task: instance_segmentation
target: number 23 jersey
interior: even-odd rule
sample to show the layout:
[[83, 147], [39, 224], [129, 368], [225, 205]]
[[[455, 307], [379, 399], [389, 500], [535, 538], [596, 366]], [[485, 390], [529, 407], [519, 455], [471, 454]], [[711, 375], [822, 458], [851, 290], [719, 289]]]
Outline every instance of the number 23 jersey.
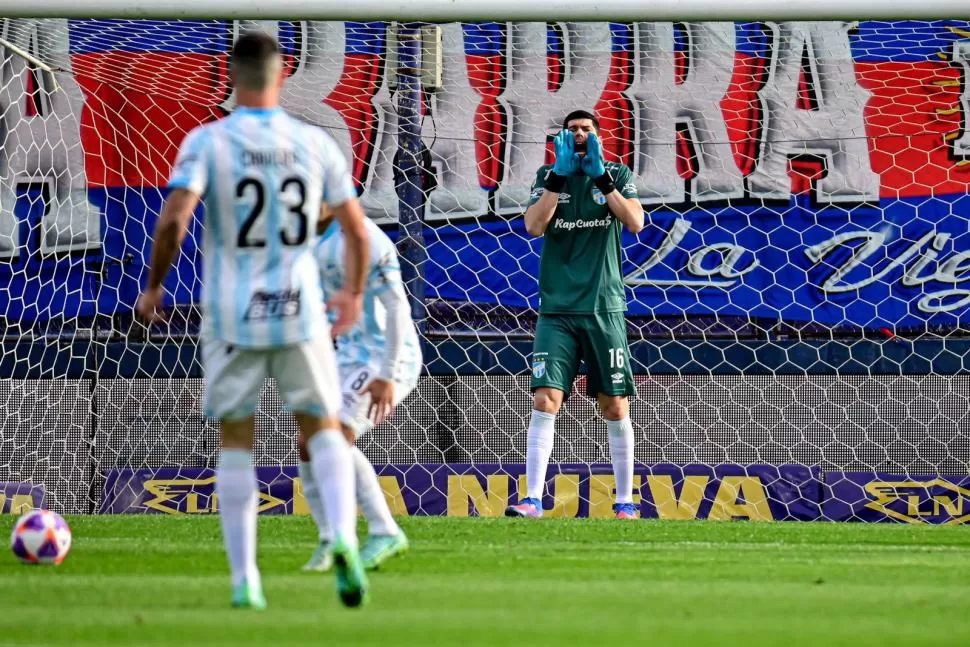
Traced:
[[322, 201], [335, 207], [357, 196], [345, 158], [331, 137], [321, 129], [292, 118], [280, 108], [262, 109], [239, 107], [228, 117], [196, 128], [187, 135], [180, 148], [168, 187], [185, 189], [203, 197], [205, 205], [202, 284], [203, 336], [250, 348], [273, 348], [304, 342], [327, 330], [318, 267], [312, 251]]

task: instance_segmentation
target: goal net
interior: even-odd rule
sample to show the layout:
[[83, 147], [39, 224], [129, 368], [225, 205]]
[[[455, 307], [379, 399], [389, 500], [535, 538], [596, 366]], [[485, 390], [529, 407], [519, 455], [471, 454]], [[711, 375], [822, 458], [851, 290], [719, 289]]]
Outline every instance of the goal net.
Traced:
[[[527, 236], [521, 219], [537, 168], [551, 159], [550, 139], [571, 109], [594, 110], [600, 118], [607, 158], [630, 166], [648, 218], [643, 233], [623, 236], [628, 328], [638, 392], [630, 407], [636, 438], [636, 497], [643, 515], [669, 518], [836, 519], [962, 523], [970, 485], [967, 355], [970, 264], [970, 135], [966, 131], [970, 24], [962, 22], [453, 23], [415, 27], [383, 22], [2, 19], [0, 50], [0, 499], [4, 512], [40, 504], [61, 512], [212, 512], [218, 428], [200, 412], [202, 381], [197, 358], [200, 214], [167, 285], [174, 314], [168, 325], [146, 329], [132, 317], [173, 157], [185, 133], [234, 109], [226, 55], [239, 32], [257, 27], [280, 37], [289, 76], [281, 101], [287, 110], [328, 130], [348, 156], [366, 213], [398, 239], [428, 360], [420, 384], [391, 420], [360, 440], [397, 514], [497, 515], [522, 492], [540, 241]], [[545, 506], [555, 516], [605, 516], [614, 495], [605, 428], [581, 378], [559, 417]], [[292, 421], [269, 383], [257, 417], [257, 457], [264, 512], [303, 512]], [[406, 172], [402, 142], [419, 133], [418, 172]], [[420, 35], [419, 66], [405, 60], [413, 33]]]

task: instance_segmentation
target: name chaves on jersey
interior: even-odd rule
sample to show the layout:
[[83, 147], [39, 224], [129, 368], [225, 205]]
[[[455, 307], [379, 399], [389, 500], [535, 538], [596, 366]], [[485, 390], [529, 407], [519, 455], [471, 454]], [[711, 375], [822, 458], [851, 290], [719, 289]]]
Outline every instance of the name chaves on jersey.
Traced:
[[[405, 293], [397, 252], [393, 242], [371, 219], [365, 219], [369, 239], [366, 283], [361, 320], [354, 328], [337, 338], [337, 366], [377, 366], [383, 361], [387, 346], [386, 327], [388, 323], [385, 309], [379, 297], [387, 290], [396, 290]], [[345, 279], [345, 240], [338, 224], [333, 221], [317, 243], [316, 254], [325, 299], [329, 298], [343, 286]], [[404, 382], [420, 371], [422, 360], [419, 340], [413, 324], [404, 328], [397, 370], [403, 374], [393, 378]]]
[[202, 285], [203, 337], [249, 348], [273, 348], [304, 342], [316, 336], [325, 322], [318, 268], [311, 250], [315, 239], [313, 226], [323, 202], [336, 206], [357, 195], [347, 165], [336, 143], [323, 130], [287, 115], [282, 108], [238, 108], [227, 118], [198, 127], [187, 136], [176, 159], [169, 188], [185, 188], [205, 198], [203, 251], [206, 275]]

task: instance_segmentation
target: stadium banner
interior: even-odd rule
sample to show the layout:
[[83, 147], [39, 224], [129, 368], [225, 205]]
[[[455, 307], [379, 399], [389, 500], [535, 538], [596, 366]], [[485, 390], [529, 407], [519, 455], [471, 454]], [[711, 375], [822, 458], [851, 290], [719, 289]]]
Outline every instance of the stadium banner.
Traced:
[[[815, 520], [821, 517], [821, 479], [818, 469], [796, 465], [687, 465], [659, 464], [636, 466], [634, 480], [634, 498], [644, 518], [685, 519]], [[525, 466], [520, 464], [421, 464], [377, 466], [378, 478], [394, 515], [498, 516], [525, 491]], [[205, 467], [203, 468], [114, 469], [107, 473], [100, 513], [143, 513], [200, 514], [218, 511], [214, 471]], [[548, 517], [610, 517], [615, 487], [611, 464], [560, 464], [548, 470], [546, 506]], [[267, 514], [308, 514], [296, 466], [256, 468], [260, 485], [259, 512]]]
[[970, 476], [901, 475], [867, 472], [827, 472], [824, 476], [825, 495], [822, 507], [822, 515], [826, 520], [845, 521], [925, 523], [956, 525], [970, 523]]
[[44, 507], [45, 495], [45, 489], [43, 485], [23, 482], [0, 482], [0, 514], [20, 515], [32, 509]]
[[[570, 108], [595, 109], [601, 118], [607, 158], [629, 164], [649, 218], [645, 231], [625, 238], [624, 271], [632, 316], [721, 315], [866, 328], [965, 329], [970, 311], [970, 137], [963, 77], [970, 51], [967, 21], [815, 22], [578, 23], [567, 29], [544, 23], [441, 24], [443, 81], [427, 95], [433, 118], [421, 122], [438, 184], [427, 203], [427, 297], [519, 308], [537, 306], [538, 241], [525, 234], [521, 218], [537, 168], [548, 160], [547, 141]], [[25, 322], [132, 312], [149, 256], [150, 240], [178, 143], [187, 132], [232, 110], [226, 60], [235, 26], [232, 21], [171, 21], [54, 20], [37, 22], [31, 43], [64, 41], [63, 102], [41, 102], [42, 91], [0, 96], [0, 106], [21, 102], [17, 109], [3, 109], [2, 127], [23, 150], [55, 148], [64, 155], [0, 157], [0, 194], [15, 209], [0, 221], [0, 236], [17, 246], [0, 270], [0, 315]], [[329, 130], [348, 157], [368, 215], [390, 226], [397, 221], [398, 199], [394, 191], [395, 105], [384, 63], [388, 53], [388, 24], [381, 22], [262, 22], [279, 36], [292, 73], [282, 100], [285, 108]], [[179, 305], [198, 300], [200, 219], [196, 219], [168, 286]], [[14, 58], [12, 76], [28, 78], [33, 68]], [[569, 65], [569, 52], [584, 52], [583, 65]]]

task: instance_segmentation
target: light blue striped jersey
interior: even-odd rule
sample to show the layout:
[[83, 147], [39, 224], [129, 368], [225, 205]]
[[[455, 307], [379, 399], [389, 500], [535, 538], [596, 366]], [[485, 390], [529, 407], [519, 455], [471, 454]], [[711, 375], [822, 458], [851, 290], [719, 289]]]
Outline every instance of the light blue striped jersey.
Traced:
[[[371, 366], [380, 368], [386, 361], [388, 316], [382, 301], [390, 290], [399, 299], [406, 314], [407, 323], [398, 333], [399, 353], [395, 366], [389, 369], [392, 374], [385, 377], [404, 382], [416, 378], [420, 371], [422, 359], [418, 335], [410, 315], [410, 307], [402, 280], [398, 255], [393, 241], [368, 217], [365, 221], [369, 244], [369, 256], [361, 319], [355, 327], [337, 339], [337, 366]], [[345, 252], [345, 238], [339, 224], [333, 221], [317, 242], [316, 253], [321, 273], [321, 283], [327, 299], [344, 286], [346, 273]]]
[[312, 251], [322, 201], [335, 207], [357, 196], [345, 158], [333, 140], [320, 128], [298, 121], [279, 108], [262, 109], [239, 107], [230, 116], [194, 129], [184, 138], [173, 169], [168, 188], [183, 188], [204, 197], [205, 209], [203, 252], [204, 261], [202, 291], [203, 336], [250, 348], [273, 348], [306, 341], [326, 328], [318, 268]]

